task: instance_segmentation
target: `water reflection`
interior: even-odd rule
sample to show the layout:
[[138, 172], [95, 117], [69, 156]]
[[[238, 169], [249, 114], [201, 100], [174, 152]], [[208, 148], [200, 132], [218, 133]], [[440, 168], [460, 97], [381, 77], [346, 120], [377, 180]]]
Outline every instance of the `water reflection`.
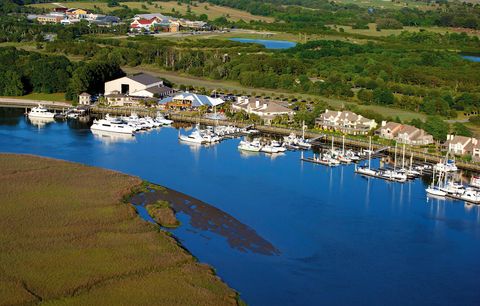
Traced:
[[279, 255], [280, 251], [269, 242], [257, 234], [255, 230], [237, 220], [232, 216], [215, 207], [197, 199], [176, 191], [169, 189], [153, 191], [136, 195], [130, 200], [136, 207], [142, 217], [146, 220], [151, 222], [153, 221], [144, 208], [144, 206], [151, 203], [155, 203], [160, 200], [168, 201], [176, 213], [184, 213], [190, 217], [190, 224], [195, 228], [199, 230], [211, 232], [220, 235], [225, 238], [231, 247], [241, 252], [251, 252], [264, 255]]
[[55, 119], [51, 118], [42, 118], [32, 117], [28, 117], [28, 122], [33, 125], [40, 129], [41, 129], [54, 122], [55, 122]]
[[92, 134], [93, 134], [95, 139], [100, 141], [107, 145], [113, 144], [116, 143], [126, 143], [135, 141], [135, 136], [128, 134], [115, 133], [111, 132], [95, 130], [92, 130]]

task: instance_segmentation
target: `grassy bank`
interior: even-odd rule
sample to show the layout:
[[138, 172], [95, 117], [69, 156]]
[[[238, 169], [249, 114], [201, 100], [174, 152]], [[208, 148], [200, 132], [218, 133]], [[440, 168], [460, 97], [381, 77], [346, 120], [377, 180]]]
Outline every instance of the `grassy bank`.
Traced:
[[155, 304], [166, 305], [223, 305], [236, 303], [236, 294], [217, 278], [207, 266], [199, 264], [170, 237], [139, 218], [132, 206], [121, 202], [122, 198], [141, 183], [140, 179], [111, 171], [60, 161], [29, 156], [2, 154], [0, 158], [0, 184], [2, 188], [0, 195], [0, 205], [2, 220], [0, 224], [0, 304], [23, 304], [34, 303], [91, 305], [101, 303], [105, 305]]
[[49, 93], [31, 93], [26, 95], [20, 96], [9, 96], [4, 98], [8, 98], [22, 99], [33, 100], [50, 101], [55, 102], [67, 102], [65, 98], [65, 94], [63, 93], [53, 93], [47, 94]]

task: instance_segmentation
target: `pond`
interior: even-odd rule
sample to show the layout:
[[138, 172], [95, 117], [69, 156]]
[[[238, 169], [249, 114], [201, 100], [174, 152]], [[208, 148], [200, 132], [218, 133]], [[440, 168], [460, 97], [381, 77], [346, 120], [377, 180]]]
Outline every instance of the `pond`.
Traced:
[[475, 62], [480, 62], [480, 56], [466, 55], [462, 55], [462, 59], [463, 58], [470, 61]]
[[265, 40], [257, 39], [237, 38], [232, 38], [229, 40], [245, 43], [253, 43], [260, 44], [264, 46], [268, 49], [286, 49], [291, 48], [296, 46], [296, 42], [277, 40]]

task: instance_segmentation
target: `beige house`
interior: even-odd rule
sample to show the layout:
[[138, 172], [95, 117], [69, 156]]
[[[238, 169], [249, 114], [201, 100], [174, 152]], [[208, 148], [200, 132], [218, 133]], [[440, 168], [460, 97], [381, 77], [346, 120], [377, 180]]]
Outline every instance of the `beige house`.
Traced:
[[382, 126], [377, 132], [382, 138], [393, 139], [400, 143], [404, 143], [410, 145], [426, 145], [430, 144], [434, 142], [433, 136], [427, 133], [423, 130], [410, 125], [406, 125], [394, 122], [387, 122], [383, 121]]
[[64, 18], [64, 17], [58, 14], [49, 14], [45, 15], [41, 15], [37, 17], [37, 21], [42, 24], [54, 23], [56, 24], [61, 23], [61, 22]]
[[342, 132], [347, 134], [360, 135], [366, 134], [372, 129], [377, 128], [377, 123], [373, 119], [369, 119], [357, 114], [350, 111], [332, 111], [327, 109], [324, 113], [319, 116], [315, 121], [316, 126], [324, 129], [328, 129]]
[[78, 98], [79, 98], [79, 101], [78, 101], [80, 105], [91, 105], [91, 95], [85, 92], [84, 92], [80, 94]]
[[146, 98], [152, 98], [156, 97], [161, 98], [170, 95], [174, 92], [172, 88], [170, 88], [164, 85], [162, 80], [153, 76], [143, 73], [127, 76], [107, 82], [106, 82], [104, 86], [105, 96], [110, 95], [114, 93], [118, 95], [119, 94], [130, 96]]
[[242, 111], [260, 116], [263, 119], [268, 123], [277, 116], [282, 115], [287, 115], [291, 118], [295, 113], [293, 110], [281, 104], [283, 102], [256, 98], [238, 97], [237, 102], [233, 103], [231, 107], [233, 111]]
[[480, 156], [480, 152], [478, 139], [463, 136], [453, 135], [447, 135], [447, 140], [444, 144], [444, 146], [448, 152], [452, 153], [456, 155], [461, 155], [470, 154], [474, 155], [474, 153]]

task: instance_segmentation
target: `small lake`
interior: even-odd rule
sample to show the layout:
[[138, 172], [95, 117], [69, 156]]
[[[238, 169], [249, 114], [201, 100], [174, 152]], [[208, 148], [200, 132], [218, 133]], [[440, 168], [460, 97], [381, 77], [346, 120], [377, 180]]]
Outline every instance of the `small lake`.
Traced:
[[[25, 111], [0, 108], [0, 152], [26, 153], [68, 160], [124, 172], [190, 195], [212, 206], [207, 208], [201, 203], [181, 208], [177, 215], [182, 225], [171, 231], [187, 249], [202, 262], [210, 264], [227, 284], [238, 291], [248, 305], [480, 305], [478, 282], [480, 271], [480, 207], [459, 201], [428, 199], [425, 192], [427, 181], [420, 179], [403, 184], [365, 178], [354, 173], [354, 165], [329, 168], [300, 161], [300, 151], [274, 156], [258, 153], [246, 154], [237, 149], [240, 139], [230, 139], [210, 147], [179, 144], [177, 128], [167, 127], [131, 136], [92, 133], [88, 125], [75, 121], [61, 122], [29, 120], [21, 113]], [[206, 212], [209, 216], [206, 224], [203, 219]], [[373, 164], [377, 168], [381, 161], [375, 160]], [[185, 135], [192, 130], [180, 129]]]
[[245, 43], [253, 43], [260, 44], [264, 46], [268, 49], [286, 49], [291, 48], [296, 46], [296, 42], [277, 40], [265, 40], [257, 39], [237, 38], [232, 38], [229, 40]]
[[463, 55], [462, 55], [462, 59], [463, 58], [470, 61], [475, 62], [480, 62], [480, 56]]

